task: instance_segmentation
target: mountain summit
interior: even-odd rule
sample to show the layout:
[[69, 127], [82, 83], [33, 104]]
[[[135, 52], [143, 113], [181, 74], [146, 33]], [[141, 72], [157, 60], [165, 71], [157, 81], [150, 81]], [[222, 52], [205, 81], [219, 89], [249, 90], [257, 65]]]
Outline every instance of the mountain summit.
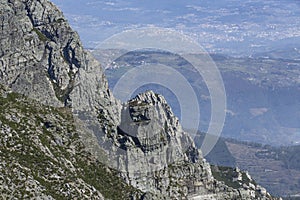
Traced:
[[125, 103], [115, 99], [108, 88], [107, 81], [99, 64], [88, 52], [84, 51], [78, 36], [71, 28], [61, 12], [50, 2], [46, 0], [1, 0], [0, 8], [1, 18], [0, 75], [1, 92], [0, 99], [1, 104], [0, 127], [0, 172], [0, 191], [3, 198], [25, 199], [30, 198], [55, 199], [272, 199], [265, 189], [255, 184], [249, 175], [236, 169], [211, 168], [196, 148], [192, 139], [182, 129], [178, 120], [163, 97], [150, 91], [144, 93]]

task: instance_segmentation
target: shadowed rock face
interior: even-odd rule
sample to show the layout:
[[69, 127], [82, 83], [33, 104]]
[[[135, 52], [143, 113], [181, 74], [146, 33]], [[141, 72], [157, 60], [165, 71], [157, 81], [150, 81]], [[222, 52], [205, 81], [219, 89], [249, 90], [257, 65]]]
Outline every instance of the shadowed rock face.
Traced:
[[[60, 11], [51, 2], [44, 0], [11, 0], [7, 1], [1, 0], [0, 4], [1, 22], [0, 37], [1, 41], [0, 52], [0, 84], [5, 85], [15, 92], [21, 93], [46, 105], [72, 107], [74, 124], [87, 150], [99, 160], [120, 171], [120, 175], [128, 184], [142, 191], [143, 194], [137, 192], [134, 198], [141, 199], [185, 199], [189, 196], [199, 197], [211, 196], [217, 199], [272, 199], [268, 194], [258, 192], [259, 188], [250, 189], [246, 187], [232, 188], [214, 179], [209, 165], [198, 151], [189, 135], [182, 130], [178, 120], [163, 97], [150, 91], [139, 95], [130, 101], [123, 104], [112, 96], [101, 68], [98, 62], [83, 50], [79, 37], [70, 27]], [[98, 198], [102, 198], [100, 193]]]

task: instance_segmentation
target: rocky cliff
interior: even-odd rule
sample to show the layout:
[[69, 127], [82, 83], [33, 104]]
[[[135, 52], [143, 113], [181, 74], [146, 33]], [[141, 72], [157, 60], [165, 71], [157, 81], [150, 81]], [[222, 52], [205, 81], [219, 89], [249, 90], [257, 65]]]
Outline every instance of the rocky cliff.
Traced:
[[[204, 199], [210, 198], [221, 199], [273, 199], [270, 195], [261, 188], [250, 181], [243, 182], [238, 176], [234, 186], [227, 184], [223, 176], [222, 183], [214, 178], [209, 164], [205, 161], [188, 134], [183, 131], [179, 122], [162, 96], [149, 91], [139, 95], [128, 102], [122, 103], [113, 97], [108, 88], [106, 79], [99, 64], [83, 49], [78, 36], [70, 27], [63, 15], [52, 3], [46, 0], [1, 0], [0, 9], [1, 16], [0, 77], [0, 83], [8, 88], [2, 90], [1, 105], [1, 168], [2, 194], [16, 198], [25, 198], [38, 197], [52, 199], [66, 198], [123, 199]], [[17, 93], [27, 96], [18, 96]]]
[[19, 92], [44, 103], [57, 106], [61, 106], [68, 103], [68, 95], [72, 89], [74, 79], [79, 67], [86, 68], [88, 64], [87, 53], [83, 51], [81, 43], [77, 34], [70, 28], [63, 15], [51, 2], [43, 0], [37, 1], [27, 1], [13, 0], [9, 1], [1, 0], [1, 22], [0, 73], [1, 78], [0, 83], [7, 85], [15, 91]]

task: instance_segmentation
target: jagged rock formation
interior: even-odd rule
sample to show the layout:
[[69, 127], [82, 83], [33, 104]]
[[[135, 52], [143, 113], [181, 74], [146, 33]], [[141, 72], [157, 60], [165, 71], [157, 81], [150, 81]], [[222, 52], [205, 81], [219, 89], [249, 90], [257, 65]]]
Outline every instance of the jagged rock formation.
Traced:
[[[234, 188], [216, 180], [212, 174], [210, 166], [203, 158], [190, 137], [185, 133], [163, 97], [150, 91], [140, 95], [128, 102], [123, 104], [113, 97], [107, 86], [107, 82], [99, 64], [83, 49], [78, 36], [70, 27], [60, 11], [53, 4], [46, 0], [1, 0], [0, 9], [1, 16], [0, 49], [0, 83], [17, 92], [36, 100], [32, 101], [10, 97], [8, 93], [4, 91], [1, 110], [1, 155], [4, 161], [1, 165], [1, 179], [5, 186], [1, 189], [9, 195], [17, 188], [23, 188], [13, 197], [20, 198], [32, 197], [59, 198], [89, 198], [102, 199], [103, 197], [115, 199], [185, 199], [189, 198], [200, 199], [210, 198], [221, 199], [272, 199], [270, 195], [251, 186]], [[74, 115], [68, 114], [50, 106], [70, 108]], [[9, 169], [21, 171], [16, 178]], [[27, 112], [26, 105], [30, 109], [36, 108], [31, 112]], [[119, 178], [113, 168], [120, 171]], [[37, 101], [47, 105], [42, 107]], [[15, 185], [12, 180], [21, 183]], [[22, 106], [18, 108], [20, 101]], [[104, 166], [103, 163], [111, 167]]]
[[[102, 138], [111, 142], [107, 152], [112, 161], [119, 161], [113, 163], [115, 168], [121, 171], [125, 180], [131, 185], [145, 192], [154, 199], [208, 199], [212, 198], [217, 199], [272, 199], [270, 195], [260, 186], [248, 179], [242, 177], [236, 181], [235, 179], [243, 175], [239, 170], [237, 173], [228, 173], [231, 180], [219, 179], [226, 182], [221, 182], [214, 178], [209, 164], [203, 158], [201, 154], [195, 147], [194, 143], [187, 133], [183, 131], [178, 120], [165, 100], [162, 96], [149, 91], [141, 94], [123, 105], [121, 109], [121, 120], [117, 120], [119, 124], [109, 121], [110, 126], [103, 126]], [[99, 121], [110, 119], [100, 114]], [[221, 170], [214, 170], [214, 174], [217, 174]]]
[[83, 50], [77, 34], [70, 28], [63, 15], [53, 4], [45, 0], [34, 1], [22, 0], [1, 0], [0, 12], [1, 14], [1, 21], [0, 72], [0, 83], [7, 85], [15, 91], [21, 93], [45, 103], [58, 106], [68, 103], [68, 95], [73, 87], [73, 80], [77, 72], [79, 67], [86, 68], [87, 64], [86, 54]]

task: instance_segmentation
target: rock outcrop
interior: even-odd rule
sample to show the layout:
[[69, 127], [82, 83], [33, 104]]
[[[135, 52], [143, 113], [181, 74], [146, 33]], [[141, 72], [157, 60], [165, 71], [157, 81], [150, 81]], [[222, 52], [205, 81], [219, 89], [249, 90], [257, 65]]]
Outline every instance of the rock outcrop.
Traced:
[[[98, 119], [103, 124], [111, 124], [108, 126], [102, 126], [102, 135], [98, 137], [100, 141], [111, 141], [107, 149], [103, 142], [102, 146], [111, 160], [110, 165], [122, 172], [122, 176], [129, 184], [142, 191], [153, 199], [238, 199], [272, 199], [271, 195], [266, 192], [262, 187], [253, 182], [251, 178], [244, 178], [245, 174], [239, 171], [233, 172], [214, 168], [213, 173], [209, 164], [203, 158], [200, 151], [196, 149], [194, 143], [188, 134], [183, 131], [178, 119], [174, 115], [171, 109], [163, 97], [151, 91], [148, 91], [137, 96], [128, 102], [123, 104], [121, 108], [120, 115], [121, 119], [104, 123], [101, 120], [111, 119], [100, 112]], [[213, 174], [218, 175], [218, 173], [227, 174], [226, 178], [219, 176], [221, 181], [214, 178]]]
[[[9, 168], [11, 159], [1, 163], [3, 180], [8, 181], [4, 190], [9, 193], [20, 187], [25, 188], [31, 184], [30, 190], [38, 191], [26, 193], [29, 197], [54, 198], [91, 198], [100, 199], [104, 198], [161, 199], [203, 199], [207, 198], [224, 199], [273, 199], [269, 194], [251, 186], [234, 188], [216, 180], [213, 176], [210, 166], [195, 147], [193, 140], [182, 129], [179, 122], [162, 96], [149, 91], [140, 95], [126, 103], [122, 103], [113, 97], [107, 86], [107, 81], [99, 64], [90, 54], [84, 51], [78, 36], [70, 27], [63, 15], [53, 4], [46, 0], [1, 0], [0, 5], [1, 20], [0, 37], [0, 83], [15, 92], [36, 100], [32, 102], [25, 101], [30, 109], [34, 102], [41, 108], [30, 113], [10, 107], [1, 118], [1, 156], [7, 152], [17, 161], [17, 168], [11, 168], [24, 173], [19, 176], [20, 180], [26, 180], [24, 184], [18, 186], [10, 185], [11, 181]], [[34, 160], [33, 164], [29, 166], [19, 150], [32, 147], [38, 149], [43, 159]], [[47, 106], [62, 107], [73, 111], [72, 117], [66, 118], [52, 115], [58, 108], [43, 107], [37, 101]], [[46, 167], [47, 172], [41, 171], [30, 171], [30, 167], [36, 167], [40, 165]], [[7, 143], [9, 137], [21, 138], [21, 134], [28, 136], [26, 140], [13, 139], [13, 143]], [[34, 151], [23, 151], [25, 155], [37, 159]], [[120, 195], [106, 194], [114, 187]], [[85, 146], [81, 148], [74, 145], [74, 133], [78, 133], [75, 143]], [[18, 103], [12, 104], [3, 100], [6, 106], [17, 106]], [[20, 126], [27, 124], [21, 120], [29, 120], [28, 127]], [[32, 141], [32, 145], [22, 143], [22, 141]], [[16, 198], [28, 197], [20, 193]], [[62, 196], [56, 196], [59, 191], [63, 191]], [[65, 116], [65, 113], [58, 112], [57, 115]], [[69, 183], [66, 174], [72, 177]], [[42, 115], [43, 109], [50, 110]], [[17, 102], [15, 98], [10, 99]], [[119, 171], [118, 175], [114, 170]], [[73, 129], [68, 126], [73, 125]]]
[[79, 68], [86, 68], [88, 59], [86, 59], [87, 54], [83, 49], [77, 33], [72, 30], [65, 19], [63, 15], [51, 2], [44, 0], [33, 1], [29, 0], [1, 0], [0, 12], [1, 14], [1, 24], [0, 35], [1, 39], [0, 54], [0, 83], [8, 86], [15, 91], [26, 95], [47, 104], [58, 106], [68, 104], [68, 96], [73, 87], [75, 75]]

